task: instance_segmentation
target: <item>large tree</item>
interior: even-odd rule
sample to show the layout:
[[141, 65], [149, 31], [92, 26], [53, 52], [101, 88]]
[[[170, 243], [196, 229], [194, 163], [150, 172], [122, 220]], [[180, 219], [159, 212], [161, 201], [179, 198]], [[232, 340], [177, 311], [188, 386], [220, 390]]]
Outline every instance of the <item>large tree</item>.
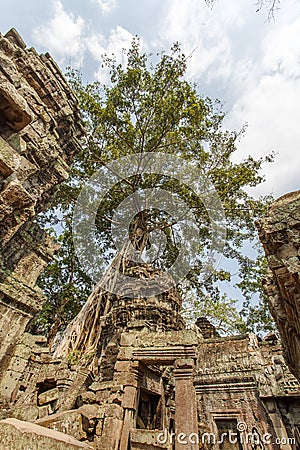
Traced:
[[[128, 229], [130, 246], [141, 255], [150, 247], [157, 252], [157, 257], [152, 257], [151, 264], [161, 271], [171, 267], [185, 243], [176, 217], [160, 208], [151, 206], [151, 197], [158, 189], [170, 192], [175, 199], [181, 199], [192, 213], [200, 237], [196, 257], [190, 263], [190, 269], [177, 285], [184, 298], [187, 316], [205, 315], [225, 332], [253, 330], [258, 326], [266, 330], [271, 327], [266, 310], [265, 300], [261, 296], [260, 306], [256, 307], [257, 316], [254, 321], [250, 310], [249, 295], [260, 290], [256, 276], [263, 274], [262, 266], [256, 258], [249, 258], [244, 251], [244, 242], [254, 243], [256, 239], [255, 220], [263, 215], [270, 200], [268, 196], [257, 199], [250, 195], [246, 188], [256, 186], [264, 180], [260, 169], [264, 161], [271, 161], [272, 157], [256, 160], [251, 155], [238, 164], [232, 161], [237, 141], [242, 135], [244, 130], [238, 132], [224, 131], [223, 126], [224, 113], [218, 101], [213, 101], [200, 95], [197, 88], [184, 78], [188, 61], [176, 43], [169, 54], [164, 53], [150, 57], [140, 51], [139, 39], [135, 39], [127, 55], [126, 66], [117, 65], [114, 59], [104, 58], [104, 65], [109, 69], [110, 81], [106, 86], [98, 82], [83, 85], [80, 74], [70, 71], [70, 82], [79, 100], [87, 132], [87, 136], [82, 149], [73, 166], [69, 180], [60, 187], [53, 201], [52, 210], [40, 219], [43, 223], [50, 223], [59, 235], [62, 247], [54, 262], [50, 264], [40, 279], [40, 284], [49, 298], [42, 312], [35, 323], [35, 329], [47, 331], [52, 339], [56, 331], [61, 331], [84, 303], [94, 282], [86, 267], [82, 267], [75, 254], [72, 236], [72, 218], [76, 201], [82, 189], [93, 174], [113, 161], [130, 155], [143, 160], [144, 155], [156, 153], [182, 158], [182, 182], [168, 171], [161, 173], [137, 172], [119, 180], [103, 198], [98, 206], [96, 218], [98, 249], [107, 265], [118, 262], [118, 270], [128, 270], [120, 261], [124, 256], [117, 255], [111, 230], [113, 224], [118, 235], [118, 226], [114, 213], [121, 203], [138, 192], [144, 192], [146, 207], [139, 207]], [[225, 217], [227, 233], [223, 253], [227, 260], [234, 260], [238, 265], [241, 277], [240, 287], [247, 296], [242, 318], [236, 307], [236, 299], [225, 296], [223, 284], [231, 281], [230, 271], [220, 267], [211, 266], [209, 276], [203, 277], [203, 261], [207, 258], [213, 237], [211, 218], [204, 203], [184, 181], [184, 166], [188, 164], [200, 171], [220, 199]], [[159, 245], [152, 242], [151, 237], [154, 231], [159, 233], [159, 242], [163, 242], [163, 253], [159, 254]], [[132, 255], [128, 252], [126, 257], [129, 261]]]

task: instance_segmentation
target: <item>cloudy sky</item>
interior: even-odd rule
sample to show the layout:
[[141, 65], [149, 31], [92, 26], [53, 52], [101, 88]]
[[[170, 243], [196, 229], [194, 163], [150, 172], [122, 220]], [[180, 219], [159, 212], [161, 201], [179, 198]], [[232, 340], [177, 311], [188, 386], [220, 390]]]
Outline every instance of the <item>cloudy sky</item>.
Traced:
[[277, 153], [276, 162], [264, 168], [267, 180], [257, 193], [273, 192], [276, 197], [299, 187], [300, 153], [299, 149], [300, 139], [300, 0], [282, 0], [281, 10], [276, 13], [274, 21], [268, 22], [266, 9], [256, 13], [256, 0], [218, 0], [212, 10], [202, 0], [11, 0], [1, 4], [0, 30], [3, 35], [12, 27], [16, 27], [28, 46], [33, 46], [40, 52], [49, 51], [63, 69], [68, 65], [81, 69], [86, 80], [105, 79], [105, 74], [101, 68], [101, 54], [113, 52], [122, 63], [122, 48], [128, 48], [134, 35], [140, 35], [145, 51], [158, 51], [169, 48], [173, 42], [180, 41], [185, 53], [192, 55], [187, 74], [190, 80], [197, 83], [200, 93], [221, 100], [227, 113], [225, 124], [227, 128], [238, 130], [244, 123], [249, 124], [245, 136], [239, 145], [239, 151], [236, 156], [237, 160], [249, 154], [260, 157], [273, 151]]

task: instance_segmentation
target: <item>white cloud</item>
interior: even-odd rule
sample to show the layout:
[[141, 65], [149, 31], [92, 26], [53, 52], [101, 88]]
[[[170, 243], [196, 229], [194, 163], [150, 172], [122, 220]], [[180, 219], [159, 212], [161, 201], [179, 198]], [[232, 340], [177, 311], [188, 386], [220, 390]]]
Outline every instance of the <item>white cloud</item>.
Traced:
[[291, 189], [295, 189], [299, 181], [300, 153], [300, 128], [298, 124], [300, 113], [300, 47], [298, 43], [300, 32], [300, 19], [292, 5], [293, 0], [286, 0], [277, 14], [274, 23], [266, 23], [263, 13], [255, 14], [255, 5], [250, 5], [249, 0], [225, 0], [216, 2], [213, 10], [208, 9], [203, 2], [196, 0], [169, 0], [167, 13], [162, 25], [161, 40], [169, 43], [175, 41], [180, 41], [186, 54], [193, 52], [186, 75], [200, 86], [208, 87], [215, 97], [224, 94], [223, 100], [229, 112], [224, 126], [238, 130], [246, 123], [249, 125], [244, 138], [238, 146], [238, 151], [235, 158], [239, 160], [250, 154], [258, 158], [274, 150], [278, 155], [274, 163], [265, 167], [267, 182], [256, 189], [257, 194], [273, 191], [274, 195], [280, 195]]
[[107, 39], [101, 34], [94, 34], [87, 39], [87, 47], [96, 61], [102, 58], [103, 54], [114, 55], [118, 63], [124, 63], [124, 49], [126, 50], [130, 47], [132, 40], [134, 36], [127, 30], [121, 26], [117, 26], [116, 28], [112, 29]]
[[[98, 80], [108, 83], [108, 71], [101, 67], [103, 54], [114, 55], [118, 63], [127, 64], [126, 51], [130, 46], [136, 29], [141, 29], [141, 20], [145, 30], [143, 35], [151, 36], [148, 42], [150, 50], [168, 49], [176, 41], [180, 42], [186, 55], [191, 55], [187, 75], [189, 80], [196, 81], [203, 94], [221, 98], [229, 111], [225, 124], [230, 128], [239, 129], [246, 121], [249, 125], [245, 137], [239, 146], [239, 158], [250, 153], [257, 157], [268, 153], [273, 149], [279, 153], [275, 163], [266, 168], [268, 181], [261, 191], [273, 190], [276, 195], [297, 187], [299, 180], [300, 153], [297, 147], [300, 141], [300, 130], [297, 120], [300, 116], [299, 102], [300, 94], [300, 47], [298, 43], [300, 32], [299, 3], [294, 0], [285, 0], [273, 23], [266, 22], [265, 11], [255, 14], [255, 3], [244, 0], [218, 0], [211, 11], [202, 0], [166, 0], [148, 8], [149, 14], [145, 17], [133, 8], [127, 10], [121, 1], [118, 6], [125, 8], [107, 17], [117, 6], [117, 0], [91, 0], [81, 11], [82, 16], [76, 15], [71, 8], [65, 11], [62, 0], [52, 0], [53, 15], [33, 31], [35, 41], [51, 52], [61, 65], [67, 61], [74, 65], [84, 54], [90, 73], [94, 71]], [[88, 7], [97, 3], [102, 13], [89, 18]], [[142, 39], [143, 50], [149, 51]], [[159, 28], [161, 33], [151, 32]], [[127, 3], [133, 5], [133, 1]]]
[[250, 154], [257, 158], [274, 150], [277, 154], [275, 162], [270, 166], [265, 166], [266, 178], [266, 183], [257, 190], [258, 194], [272, 191], [277, 197], [291, 189], [295, 189], [299, 181], [300, 155], [300, 130], [299, 126], [300, 108], [300, 103], [294, 99], [300, 99], [300, 80], [286, 79], [282, 74], [278, 73], [272, 76], [267, 75], [262, 78], [255, 89], [249, 91], [239, 98], [227, 120], [229, 127], [238, 128], [246, 119], [249, 125], [244, 138], [239, 145], [239, 158]]
[[95, 60], [98, 61], [100, 60], [104, 52], [104, 48], [106, 45], [106, 41], [105, 37], [101, 34], [92, 34], [91, 36], [86, 39], [86, 45], [87, 49]]
[[116, 0], [93, 0], [99, 5], [100, 9], [104, 15], [108, 15], [116, 6]]
[[286, 24], [273, 30], [266, 37], [263, 42], [263, 46], [264, 56], [262, 61], [263, 65], [263, 69], [270, 71], [276, 71], [284, 73], [287, 76], [300, 76], [300, 48], [299, 44], [300, 26], [300, 18], [297, 18], [294, 22]]
[[271, 166], [265, 167], [266, 177], [266, 183], [257, 189], [257, 193], [273, 192], [276, 197], [299, 187], [300, 148], [300, 129], [299, 125], [300, 109], [300, 50], [297, 39], [300, 34], [300, 19], [292, 15], [288, 16], [278, 17], [279, 23], [274, 25], [266, 26], [264, 36], [256, 54], [259, 58], [245, 60], [241, 59], [236, 62], [233, 80], [236, 90], [236, 99], [233, 107], [226, 121], [227, 126], [237, 129], [246, 121], [249, 125], [244, 138], [239, 145], [239, 157], [251, 154], [256, 157], [267, 154], [273, 150], [277, 153], [275, 161]]
[[[106, 54], [110, 57], [113, 56], [118, 64], [127, 65], [127, 59], [126, 52], [131, 46], [132, 41], [134, 37], [130, 32], [121, 26], [117, 26], [116, 28], [112, 29], [107, 39], [101, 34], [95, 34], [88, 38], [86, 44], [88, 49], [94, 58], [97, 62], [101, 62], [104, 54]], [[108, 70], [102, 67], [102, 62], [96, 74], [97, 79], [103, 83], [107, 83], [108, 79]]]
[[243, 7], [244, 0], [240, 0], [238, 4], [235, 0], [226, 0], [226, 6], [224, 9], [224, 2], [216, 2], [212, 11], [203, 1], [195, 0], [169, 0], [167, 14], [161, 26], [161, 39], [170, 43], [178, 41], [182, 44], [183, 50], [187, 55], [192, 53], [192, 57], [188, 67], [187, 75], [189, 79], [196, 79], [203, 76], [206, 82], [211, 83], [217, 81], [228, 80], [232, 74], [233, 66], [232, 41], [230, 37], [230, 33], [241, 28], [244, 24]]
[[82, 43], [82, 37], [85, 26], [85, 23], [81, 16], [76, 17], [71, 13], [65, 11], [60, 0], [53, 0], [53, 17], [43, 24], [37, 27], [33, 30], [33, 37], [36, 42], [44, 47], [56, 58], [62, 63], [66, 57], [78, 60], [83, 52]]

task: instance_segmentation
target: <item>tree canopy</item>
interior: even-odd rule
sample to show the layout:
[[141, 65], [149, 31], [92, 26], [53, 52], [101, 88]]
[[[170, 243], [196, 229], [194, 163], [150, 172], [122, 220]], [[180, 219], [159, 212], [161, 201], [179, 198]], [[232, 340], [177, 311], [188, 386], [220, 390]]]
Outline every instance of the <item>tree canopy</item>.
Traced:
[[[118, 65], [113, 58], [104, 57], [104, 66], [109, 69], [110, 79], [106, 86], [97, 81], [84, 85], [79, 72], [70, 70], [69, 79], [74, 91], [78, 97], [87, 133], [83, 146], [73, 165], [69, 179], [60, 186], [53, 200], [52, 209], [39, 217], [40, 222], [54, 231], [62, 245], [54, 261], [46, 269], [38, 282], [49, 298], [32, 329], [46, 331], [51, 339], [77, 314], [91, 290], [94, 282], [86, 268], [81, 266], [75, 251], [72, 235], [72, 219], [77, 198], [83, 187], [97, 170], [120, 158], [130, 155], [144, 155], [148, 153], [162, 153], [182, 158], [183, 165], [188, 164], [201, 171], [214, 188], [222, 204], [226, 223], [226, 237], [223, 253], [227, 261], [234, 260], [239, 268], [240, 279], [239, 286], [245, 297], [242, 313], [237, 311], [237, 300], [224, 293], [223, 284], [231, 282], [230, 271], [223, 267], [212, 267], [208, 277], [201, 277], [203, 266], [213, 238], [210, 217], [202, 200], [186, 185], [167, 173], [137, 173], [120, 180], [104, 197], [98, 209], [96, 219], [98, 249], [108, 266], [117, 255], [111, 228], [115, 221], [114, 213], [122, 203], [136, 192], [144, 192], [146, 197], [157, 188], [170, 192], [185, 203], [193, 214], [195, 225], [199, 232], [199, 244], [197, 253], [186, 276], [178, 285], [185, 301], [186, 316], [191, 319], [205, 314], [223, 333], [266, 330], [272, 326], [260, 285], [261, 276], [266, 272], [262, 257], [250, 258], [244, 251], [244, 243], [256, 243], [255, 220], [264, 215], [271, 197], [267, 196], [258, 199], [249, 194], [247, 188], [259, 185], [264, 180], [261, 170], [263, 163], [272, 161], [272, 156], [256, 160], [250, 155], [239, 163], [233, 162], [232, 156], [237, 150], [236, 144], [245, 130], [235, 132], [223, 130], [224, 115], [220, 102], [201, 96], [197, 87], [184, 78], [188, 61], [178, 44], [174, 44], [169, 54], [147, 55], [141, 51], [139, 40], [134, 38], [131, 48], [126, 52], [127, 62], [125, 66]], [[147, 207], [137, 211], [136, 217], [128, 231], [136, 249], [143, 251], [151, 246], [151, 232], [159, 231], [164, 243], [162, 254], [154, 243], [157, 255], [150, 263], [162, 270], [172, 266], [184, 244], [178, 220], [156, 206], [151, 208], [151, 194]], [[250, 297], [256, 293], [260, 295], [260, 304], [253, 309]], [[143, 231], [144, 242], [141, 246], [138, 229]]]

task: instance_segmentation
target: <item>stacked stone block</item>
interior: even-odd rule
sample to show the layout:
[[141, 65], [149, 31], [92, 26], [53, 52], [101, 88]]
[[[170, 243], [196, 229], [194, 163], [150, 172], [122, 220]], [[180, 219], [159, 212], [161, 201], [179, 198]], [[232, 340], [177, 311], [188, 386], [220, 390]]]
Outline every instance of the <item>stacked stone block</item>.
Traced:
[[[4, 36], [0, 34], [0, 380], [4, 378], [13, 356], [16, 343], [21, 337], [29, 320], [41, 309], [45, 299], [35, 284], [40, 273], [52, 258], [57, 246], [53, 244], [47, 234], [33, 222], [36, 214], [47, 207], [57, 185], [68, 177], [69, 166], [74, 156], [80, 149], [80, 139], [83, 134], [83, 130], [77, 101], [60, 70], [49, 54], [39, 55], [33, 48], [27, 49], [20, 35], [13, 28]], [[5, 386], [1, 384], [2, 401], [7, 401]]]
[[300, 191], [296, 191], [280, 197], [271, 207], [268, 216], [257, 224], [259, 231], [259, 236], [264, 248], [270, 270], [268, 279], [265, 282], [265, 290], [269, 298], [269, 305], [271, 313], [275, 320], [281, 336], [283, 344], [284, 354], [291, 370], [294, 375], [300, 379]]

